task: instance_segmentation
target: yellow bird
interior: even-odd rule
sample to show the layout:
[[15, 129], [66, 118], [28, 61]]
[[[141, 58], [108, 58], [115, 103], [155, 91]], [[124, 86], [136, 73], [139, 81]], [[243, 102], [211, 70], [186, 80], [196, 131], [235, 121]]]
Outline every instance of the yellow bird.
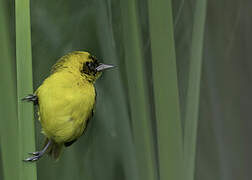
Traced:
[[112, 68], [115, 66], [99, 63], [95, 57], [86, 52], [78, 51], [74, 51], [60, 58], [56, 64], [52, 67], [51, 74], [33, 94], [26, 96], [23, 100], [32, 102], [36, 105], [38, 105], [38, 110], [39, 120], [42, 126], [42, 132], [46, 137], [46, 141], [42, 150], [40, 151], [30, 153], [32, 156], [24, 160], [29, 162], [36, 161], [42, 157], [46, 152], [57, 160], [64, 145], [65, 147], [69, 146], [77, 140], [86, 130], [88, 122], [93, 115], [96, 98], [96, 93], [94, 85], [95, 82], [103, 70]]

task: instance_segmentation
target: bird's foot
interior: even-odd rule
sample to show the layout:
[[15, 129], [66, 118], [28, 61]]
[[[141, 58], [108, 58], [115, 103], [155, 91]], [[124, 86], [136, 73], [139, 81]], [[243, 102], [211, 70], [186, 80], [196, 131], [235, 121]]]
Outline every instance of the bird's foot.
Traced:
[[34, 162], [40, 159], [46, 152], [52, 141], [50, 140], [48, 140], [48, 141], [44, 148], [40, 151], [33, 152], [29, 153], [31, 156], [32, 154], [32, 156], [25, 159], [22, 161], [29, 162]]
[[35, 156], [40, 154], [41, 153], [43, 152], [41, 151], [37, 151], [35, 152], [30, 152], [27, 154], [34, 155]]
[[30, 94], [28, 95], [20, 100], [22, 100], [23, 101], [32, 102], [35, 104], [33, 105], [38, 105], [38, 97], [34, 94]]
[[38, 160], [42, 157], [44, 153], [41, 151], [36, 151], [38, 152], [34, 152], [28, 153], [34, 156], [32, 156], [27, 158], [22, 161], [29, 162], [34, 162]]

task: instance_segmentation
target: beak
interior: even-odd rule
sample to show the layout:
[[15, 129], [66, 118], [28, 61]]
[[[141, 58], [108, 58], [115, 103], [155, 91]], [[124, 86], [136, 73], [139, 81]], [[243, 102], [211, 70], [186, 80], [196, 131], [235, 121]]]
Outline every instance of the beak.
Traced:
[[107, 69], [110, 69], [116, 67], [115, 65], [104, 64], [100, 63], [102, 64], [99, 64], [98, 68], [97, 66], [96, 69], [98, 72], [103, 71]]

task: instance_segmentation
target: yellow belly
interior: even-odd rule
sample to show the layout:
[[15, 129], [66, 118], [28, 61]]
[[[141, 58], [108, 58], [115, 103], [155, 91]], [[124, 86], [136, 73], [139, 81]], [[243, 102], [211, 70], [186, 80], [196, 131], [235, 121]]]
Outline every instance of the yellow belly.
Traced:
[[39, 100], [39, 114], [40, 120], [42, 127], [42, 132], [49, 138], [54, 140], [55, 142], [60, 143], [68, 142], [77, 138], [82, 135], [84, 128], [85, 130], [86, 123], [92, 112], [95, 102], [95, 90], [93, 84], [80, 77], [68, 72], [58, 72], [53, 74], [43, 82], [36, 92]]

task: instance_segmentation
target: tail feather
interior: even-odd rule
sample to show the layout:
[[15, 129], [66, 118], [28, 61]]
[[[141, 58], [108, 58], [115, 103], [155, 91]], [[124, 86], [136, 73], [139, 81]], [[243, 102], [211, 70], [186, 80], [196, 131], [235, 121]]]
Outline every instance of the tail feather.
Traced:
[[[59, 158], [61, 154], [63, 148], [63, 144], [59, 144], [55, 142], [52, 142], [50, 146], [47, 151], [47, 154], [53, 159], [57, 161]], [[46, 137], [45, 144], [46, 145], [48, 143], [49, 139], [47, 138]]]

